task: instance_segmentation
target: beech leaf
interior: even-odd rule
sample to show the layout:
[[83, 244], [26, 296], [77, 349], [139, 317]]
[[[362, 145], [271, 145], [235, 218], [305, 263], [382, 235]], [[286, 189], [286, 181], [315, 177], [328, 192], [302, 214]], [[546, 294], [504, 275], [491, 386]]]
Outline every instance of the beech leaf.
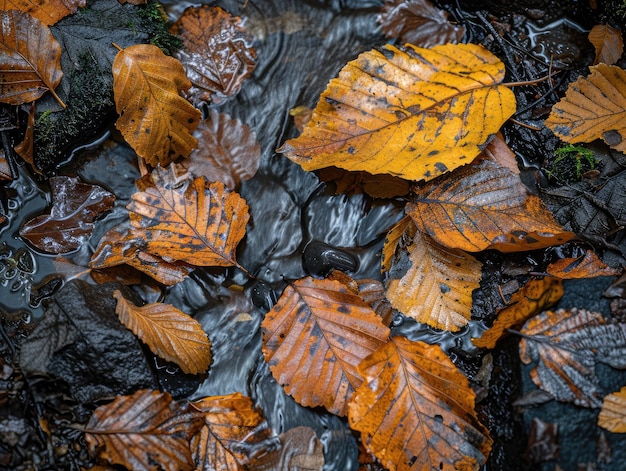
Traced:
[[594, 25], [589, 33], [589, 40], [593, 45], [596, 51], [596, 56], [593, 64], [603, 63], [609, 65], [613, 65], [619, 60], [623, 53], [624, 44], [621, 31], [607, 24], [605, 25]]
[[428, 180], [472, 161], [491, 137], [516, 110], [515, 98], [510, 88], [500, 85], [505, 71], [503, 63], [484, 48], [475, 44], [444, 45], [425, 50], [408, 44], [404, 50], [388, 44], [381, 51], [373, 50], [365, 52], [345, 66], [322, 94], [312, 117], [299, 137], [286, 142], [279, 150], [307, 171], [333, 166], [349, 170], [362, 170], [374, 174], [387, 173], [411, 180]]
[[198, 125], [202, 114], [178, 93], [189, 89], [191, 85], [180, 62], [176, 59], [165, 55], [157, 46], [145, 44], [137, 44], [120, 51], [116, 56], [113, 63], [113, 82], [116, 111], [120, 115], [116, 122], [116, 127], [139, 156], [143, 157], [148, 164], [155, 166], [159, 163], [164, 166], [180, 157], [187, 157], [197, 145], [197, 140], [192, 134]]
[[304, 426], [298, 426], [290, 429], [279, 435], [280, 447], [276, 450], [266, 454], [255, 460], [249, 468], [258, 471], [273, 471], [278, 470], [301, 471], [323, 471], [325, 461], [323, 445], [312, 428]]
[[453, 470], [457, 469], [478, 470], [485, 462], [490, 451], [492, 442], [485, 427], [477, 419], [474, 410], [475, 395], [467, 379], [456, 367], [439, 346], [411, 341], [403, 337], [392, 337], [390, 341], [369, 356], [358, 367], [365, 380], [357, 390], [350, 404], [348, 417], [351, 428], [361, 432], [361, 437], [366, 449], [375, 455], [383, 465], [392, 471], [419, 470]]
[[3, 0], [0, 4], [2, 4], [2, 10], [19, 10], [24, 12], [37, 19], [47, 26], [53, 25], [60, 20], [65, 17], [76, 12], [80, 8], [85, 7], [87, 0]]
[[600, 276], [615, 276], [621, 274], [622, 270], [610, 267], [600, 260], [594, 251], [588, 249], [583, 256], [572, 258], [568, 258], [560, 259], [552, 263], [547, 267], [546, 272], [552, 276], [562, 279], [573, 279], [590, 278]]
[[598, 418], [598, 426], [599, 426], [614, 433], [626, 433], [626, 386], [620, 389], [620, 391], [610, 394], [604, 397], [601, 409]]

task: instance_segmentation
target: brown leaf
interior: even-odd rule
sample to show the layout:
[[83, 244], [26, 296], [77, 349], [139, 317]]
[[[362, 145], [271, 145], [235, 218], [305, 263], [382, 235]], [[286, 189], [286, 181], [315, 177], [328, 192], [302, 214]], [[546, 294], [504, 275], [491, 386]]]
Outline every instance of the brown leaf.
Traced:
[[145, 44], [137, 44], [120, 51], [113, 61], [114, 95], [117, 113], [120, 115], [116, 122], [116, 127], [139, 156], [145, 159], [148, 164], [155, 166], [159, 163], [164, 166], [180, 157], [187, 157], [197, 145], [197, 140], [192, 134], [198, 125], [202, 114], [178, 93], [189, 89], [191, 85], [180, 62], [174, 58], [165, 55], [157, 46]]
[[491, 448], [491, 440], [485, 427], [477, 420], [474, 410], [475, 395], [467, 379], [437, 345], [428, 345], [422, 342], [414, 342], [402, 337], [392, 337], [390, 341], [369, 356], [358, 367], [365, 380], [357, 390], [349, 406], [349, 423], [352, 428], [361, 432], [362, 440], [367, 450], [373, 453], [391, 471], [444, 469], [452, 471], [457, 463], [467, 465], [464, 469], [478, 470], [486, 460]]
[[[13, 172], [12, 172], [7, 159], [5, 153], [4, 149], [0, 148], [0, 181], [9, 181], [13, 180]], [[0, 216], [0, 224], [5, 220], [4, 216]]]
[[532, 419], [528, 442], [525, 454], [530, 463], [537, 464], [543, 461], [555, 460], [559, 456], [558, 433], [558, 423], [545, 422], [536, 417]]
[[601, 409], [598, 418], [598, 426], [615, 433], [626, 433], [626, 386], [620, 389], [620, 391], [610, 394], [604, 397]]
[[154, 186], [132, 195], [132, 201], [128, 206], [131, 222], [136, 234], [142, 236], [146, 242], [146, 251], [166, 259], [182, 261], [195, 266], [230, 266], [237, 265], [235, 258], [236, 246], [243, 237], [249, 216], [247, 202], [236, 193], [227, 190], [221, 182], [207, 183], [205, 178], [201, 177], [191, 180], [176, 180], [170, 172], [157, 168], [152, 175]]
[[61, 48], [48, 28], [38, 20], [23, 12], [16, 10], [0, 11], [0, 102], [12, 105], [19, 105], [36, 100], [49, 90], [60, 103], [64, 106], [54, 91], [60, 82], [63, 75], [60, 64]]
[[135, 471], [184, 471], [194, 469], [189, 445], [190, 436], [198, 430], [202, 423], [202, 417], [197, 413], [188, 413], [181, 409], [172, 399], [169, 393], [161, 393], [157, 391], [141, 390], [130, 396], [119, 396], [112, 402], [96, 409], [85, 427], [85, 438], [91, 454], [99, 456], [112, 464], [119, 464]]
[[318, 170], [317, 174], [320, 179], [326, 182], [334, 182], [336, 186], [335, 193], [351, 195], [361, 193], [365, 193], [375, 198], [392, 198], [398, 196], [404, 196], [409, 192], [410, 186], [409, 182], [403, 179], [389, 175], [384, 174], [378, 175], [373, 175], [367, 172], [358, 172], [348, 171], [335, 167], [329, 167]]
[[34, 158], [33, 154], [34, 150], [34, 136], [35, 114], [35, 104], [34, 102], [30, 105], [26, 130], [22, 142], [14, 147], [15, 152], [37, 172], [41, 173], [34, 163]]
[[391, 228], [392, 229], [387, 233], [382, 252], [381, 266], [381, 270], [383, 273], [388, 272], [392, 265], [393, 259], [398, 247], [407, 248], [415, 236], [417, 229], [410, 216], [406, 216]]
[[603, 63], [609, 65], [613, 65], [621, 58], [624, 48], [624, 44], [621, 31], [607, 24], [605, 25], [594, 25], [589, 33], [589, 40], [594, 46], [596, 53], [594, 64]]
[[203, 5], [205, 6], [187, 8], [171, 29], [172, 34], [180, 35], [183, 41], [183, 49], [178, 53], [178, 57], [182, 62], [193, 85], [189, 93], [191, 100], [195, 103], [212, 100], [218, 102], [237, 93], [245, 80], [252, 74], [256, 64], [256, 52], [251, 46], [252, 39], [243, 26], [241, 18], [233, 16], [220, 7]]
[[410, 247], [408, 248], [411, 266], [400, 280], [394, 279], [388, 283], [387, 296], [393, 307], [407, 316], [435, 328], [455, 332], [467, 325], [470, 319], [473, 290], [479, 287], [482, 264], [472, 256], [460, 250], [450, 249], [440, 246], [428, 236], [417, 232]]
[[384, 33], [388, 38], [395, 38], [404, 43], [409, 43], [426, 48], [448, 43], [457, 43], [461, 41], [465, 33], [465, 27], [451, 24], [448, 20], [446, 12], [437, 8], [427, 0], [386, 0], [378, 19]]
[[583, 256], [572, 258], [566, 258], [558, 260], [547, 267], [546, 272], [551, 275], [563, 279], [571, 279], [590, 278], [600, 276], [615, 276], [622, 273], [621, 269], [612, 268], [607, 265], [591, 250], [587, 250]]
[[120, 291], [116, 290], [113, 295], [117, 301], [116, 312], [121, 322], [149, 347], [153, 353], [164, 359], [175, 363], [180, 366], [183, 372], [193, 374], [206, 373], [211, 362], [211, 354], [209, 341], [199, 322], [171, 305], [162, 303], [154, 303], [139, 307], [124, 298]]
[[316, 433], [312, 428], [304, 426], [298, 426], [290, 429], [279, 435], [280, 447], [276, 450], [266, 454], [255, 460], [248, 468], [257, 471], [275, 471], [279, 470], [300, 471], [323, 471], [325, 461], [322, 442], [317, 437]]
[[303, 406], [322, 406], [334, 414], [343, 415], [347, 414], [347, 403], [355, 388], [359, 386], [362, 380], [357, 370], [358, 363], [385, 342], [389, 334], [389, 330], [365, 302], [340, 282], [331, 280], [319, 280], [308, 277], [296, 281], [287, 287], [277, 303], [268, 313], [262, 323], [263, 339], [263, 353], [274, 378]]
[[362, 170], [374, 174], [386, 173], [410, 180], [429, 180], [473, 160], [480, 152], [481, 148], [515, 110], [515, 97], [510, 89], [499, 84], [504, 77], [504, 65], [484, 47], [471, 44], [445, 45], [424, 49], [407, 44], [405, 51], [387, 44], [381, 52], [374, 50], [365, 52], [344, 67], [321, 96], [312, 118], [299, 137], [288, 141], [278, 150], [308, 171], [333, 166], [353, 171]]
[[52, 253], [66, 253], [77, 249], [83, 245], [90, 236], [94, 228], [94, 220], [104, 212], [112, 209], [116, 196], [98, 186], [80, 182], [77, 178], [59, 176], [50, 178], [50, 183], [53, 206], [50, 215], [38, 216], [25, 223], [19, 234], [40, 250]]
[[76, 12], [78, 8], [86, 7], [86, 0], [4, 0], [0, 2], [2, 6], [1, 10], [20, 10], [39, 20], [44, 24], [49, 26], [54, 24], [63, 18]]
[[507, 168], [514, 174], [519, 175], [520, 171], [517, 162], [515, 153], [509, 148], [500, 131], [489, 143], [479, 156], [480, 159], [485, 159], [490, 160], [498, 164], [498, 166]]

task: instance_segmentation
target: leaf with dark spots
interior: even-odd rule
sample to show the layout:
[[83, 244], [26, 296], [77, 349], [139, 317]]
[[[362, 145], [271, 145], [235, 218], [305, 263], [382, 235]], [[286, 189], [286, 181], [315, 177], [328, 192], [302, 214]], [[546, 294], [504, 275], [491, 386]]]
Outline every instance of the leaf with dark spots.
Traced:
[[54, 24], [63, 18], [76, 12], [78, 8], [86, 7], [86, 0], [3, 0], [3, 10], [20, 10], [39, 20], [44, 24], [49, 26]]

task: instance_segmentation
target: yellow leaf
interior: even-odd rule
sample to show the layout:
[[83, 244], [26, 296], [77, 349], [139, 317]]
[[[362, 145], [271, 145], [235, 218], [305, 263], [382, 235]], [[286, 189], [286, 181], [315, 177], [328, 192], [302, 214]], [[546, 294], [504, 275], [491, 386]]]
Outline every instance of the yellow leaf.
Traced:
[[515, 111], [516, 105], [513, 92], [500, 84], [506, 71], [502, 62], [483, 47], [474, 44], [444, 45], [426, 49], [407, 44], [404, 50], [387, 44], [382, 51], [373, 50], [362, 53], [356, 60], [349, 62], [329, 84], [301, 136], [286, 142], [279, 150], [308, 171], [333, 166], [349, 170], [361, 170], [374, 174], [387, 173], [411, 180], [428, 180], [471, 161], [479, 154], [481, 149]]
[[626, 433], [626, 386], [620, 389], [620, 391], [605, 396], [602, 405], [598, 418], [598, 426], [606, 429], [614, 433]]

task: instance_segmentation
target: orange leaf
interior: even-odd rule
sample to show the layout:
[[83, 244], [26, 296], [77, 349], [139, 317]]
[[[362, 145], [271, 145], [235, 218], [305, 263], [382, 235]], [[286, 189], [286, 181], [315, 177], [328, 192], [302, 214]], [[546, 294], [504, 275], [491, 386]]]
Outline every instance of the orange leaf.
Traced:
[[287, 141], [279, 150], [308, 171], [333, 166], [349, 170], [363, 170], [373, 174], [387, 173], [411, 180], [428, 180], [471, 161], [480, 153], [480, 149], [513, 113], [516, 106], [513, 92], [500, 84], [504, 76], [504, 65], [485, 48], [473, 44], [445, 45], [426, 50], [407, 44], [405, 51], [387, 44], [381, 52], [374, 50], [362, 53], [357, 59], [347, 64], [322, 94], [313, 115], [300, 137]]
[[563, 279], [571, 279], [590, 278], [600, 276], [615, 276], [621, 274], [622, 270], [610, 267], [600, 260], [598, 256], [591, 250], [587, 250], [583, 256], [575, 258], [567, 258], [558, 260], [547, 267], [546, 272], [551, 275]]
[[63, 18], [76, 12], [78, 8], [86, 7], [86, 0], [3, 0], [0, 4], [2, 4], [1, 10], [20, 10], [39, 20], [44, 24], [49, 26], [54, 24]]
[[444, 246], [473, 252], [493, 248], [504, 251], [526, 251], [564, 243], [574, 237], [572, 233], [564, 231], [538, 197], [529, 194], [518, 176], [509, 169], [489, 160], [463, 167], [451, 175], [426, 184], [416, 190], [414, 200], [407, 205], [406, 212], [413, 218], [419, 229]]
[[116, 123], [116, 127], [139, 156], [143, 157], [149, 164], [155, 166], [159, 163], [164, 166], [180, 157], [187, 157], [197, 145], [197, 140], [192, 134], [198, 125], [202, 114], [178, 93], [187, 90], [191, 85], [180, 62], [174, 58], [165, 55], [156, 45], [137, 44], [120, 51], [116, 56], [113, 63], [114, 91], [116, 110], [120, 115]]
[[351, 427], [362, 433], [362, 440], [367, 450], [371, 452], [391, 471], [418, 470], [455, 470], [457, 465], [467, 465], [466, 469], [478, 470], [486, 460], [491, 448], [491, 440], [485, 427], [477, 420], [474, 410], [475, 395], [467, 379], [437, 345], [428, 345], [422, 342], [414, 342], [402, 337], [392, 337], [390, 341], [364, 360], [358, 367], [365, 380], [350, 402], [348, 419]]
[[65, 107], [54, 91], [60, 82], [63, 75], [60, 64], [61, 54], [61, 47], [47, 27], [38, 20], [23, 12], [15, 10], [0, 11], [0, 102], [12, 105], [19, 105], [36, 100], [49, 90], [61, 105]]
[[614, 65], [620, 58], [623, 52], [624, 44], [621, 31], [612, 27], [608, 25], [594, 25], [588, 35], [589, 40], [593, 45], [596, 51], [596, 56], [593, 64], [603, 63], [610, 65]]
[[191, 180], [178, 180], [170, 173], [157, 167], [152, 174], [154, 185], [141, 192], [133, 194], [129, 206], [131, 223], [135, 230], [135, 234], [142, 236], [146, 242], [146, 251], [169, 260], [176, 260], [185, 262], [195, 266], [230, 266], [237, 265], [235, 258], [236, 246], [243, 237], [249, 216], [247, 202], [236, 193], [227, 190], [221, 182], [215, 182], [208, 185], [205, 178], [201, 177]]
[[112, 402], [96, 409], [85, 427], [85, 438], [92, 456], [96, 454], [110, 463], [122, 465], [134, 471], [184, 471], [194, 469], [189, 445], [190, 436], [201, 426], [202, 420], [198, 413], [186, 413], [173, 401], [169, 393], [161, 393], [157, 391], [141, 390], [130, 396], [119, 396]]
[[263, 337], [263, 353], [275, 379], [303, 406], [323, 406], [332, 413], [344, 416], [347, 412], [347, 403], [355, 388], [359, 386], [362, 380], [357, 370], [358, 363], [385, 342], [389, 334], [389, 330], [382, 321], [364, 301], [338, 281], [313, 279], [309, 277], [296, 281], [287, 287], [278, 302], [268, 313], [262, 323]]
[[479, 287], [482, 264], [470, 255], [460, 250], [450, 249], [440, 246], [429, 237], [418, 232], [413, 239], [413, 244], [408, 248], [411, 266], [400, 280], [391, 280], [388, 285], [387, 296], [394, 308], [420, 322], [441, 330], [457, 331], [467, 325], [470, 319], [473, 290]]
[[211, 354], [209, 341], [199, 322], [171, 305], [162, 303], [154, 303], [139, 307], [124, 298], [120, 291], [116, 290], [113, 294], [117, 301], [116, 312], [121, 322], [140, 339], [149, 346], [154, 353], [165, 360], [175, 362], [186, 373], [197, 374], [206, 372], [211, 362]]
[[598, 426], [608, 430], [614, 433], [626, 433], [626, 386], [620, 389], [620, 391], [605, 396], [603, 402], [598, 418]]
[[405, 216], [387, 233], [382, 251], [381, 268], [381, 272], [388, 272], [392, 265], [393, 259], [397, 249], [401, 245], [409, 245], [410, 241], [414, 238], [417, 230], [415, 224], [409, 216]]
[[35, 111], [36, 109], [34, 101], [30, 106], [29, 111], [27, 125], [25, 133], [22, 141], [14, 147], [15, 152], [30, 165], [32, 169], [38, 173], [42, 173], [36, 166], [34, 160], [34, 137], [35, 115]]
[[610, 66], [603, 63], [590, 67], [591, 74], [586, 77], [580, 77], [568, 87], [565, 97], [553, 106], [551, 113], [545, 123], [556, 135], [568, 143], [589, 142], [601, 138], [611, 147], [621, 152], [626, 151], [626, 142], [623, 138], [626, 134], [626, 71], [616, 66]]
[[472, 339], [473, 344], [481, 348], [494, 348], [497, 342], [508, 328], [521, 323], [556, 303], [562, 297], [563, 292], [562, 280], [552, 277], [546, 277], [538, 279], [531, 279], [520, 289], [513, 294], [508, 302], [506, 307], [500, 310], [493, 326], [483, 333], [481, 337]]

